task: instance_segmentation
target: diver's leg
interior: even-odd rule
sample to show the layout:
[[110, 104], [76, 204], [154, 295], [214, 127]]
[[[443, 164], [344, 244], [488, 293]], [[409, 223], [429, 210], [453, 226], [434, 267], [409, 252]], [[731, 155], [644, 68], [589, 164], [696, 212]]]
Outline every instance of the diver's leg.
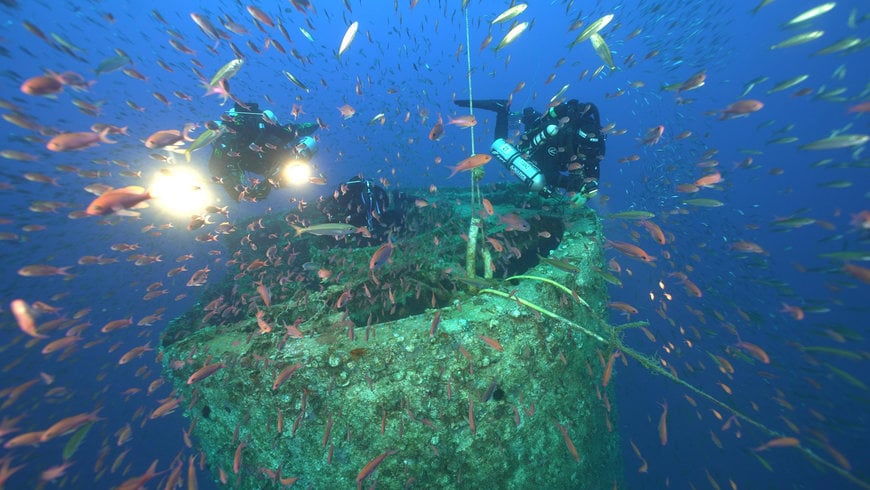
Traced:
[[[506, 138], [508, 133], [509, 113], [508, 99], [484, 99], [482, 100], [473, 100], [474, 107], [484, 110], [494, 111], [497, 115], [494, 135], [496, 139], [501, 138]], [[468, 99], [454, 100], [455, 104], [462, 107], [468, 107], [472, 104]]]
[[505, 109], [497, 112], [494, 134], [496, 139], [503, 138], [501, 139], [507, 138], [508, 133], [509, 113], [507, 109]]

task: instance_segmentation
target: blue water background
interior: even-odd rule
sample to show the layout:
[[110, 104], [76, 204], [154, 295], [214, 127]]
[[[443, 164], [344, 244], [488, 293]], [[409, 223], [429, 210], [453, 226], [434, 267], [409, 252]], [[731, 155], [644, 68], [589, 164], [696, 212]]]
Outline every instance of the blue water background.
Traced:
[[[450, 166], [471, 154], [471, 131], [449, 126], [441, 142], [426, 138], [436, 117], [465, 114], [451, 99], [468, 97], [466, 51], [470, 47], [475, 98], [506, 97], [522, 80], [526, 86], [514, 96], [514, 108], [541, 107], [566, 83], [568, 96], [597, 103], [604, 121], [628, 132], [609, 138], [600, 196], [590, 204], [604, 214], [632, 209], [653, 211], [673, 241], [662, 248], [635, 224], [608, 219], [604, 226], [610, 239], [636, 242], [658, 258], [654, 267], [608, 251], [623, 267], [623, 288], [610, 288], [613, 299], [635, 305], [657, 339], [653, 345], [639, 332], [628, 333], [627, 343], [674, 366], [683, 378], [775, 430], [797, 437], [825, 460], [833, 460], [814, 440], [824, 437], [851, 462], [855, 476], [868, 482], [867, 391], [833, 374], [823, 363], [838, 367], [867, 384], [867, 285], [841, 272], [842, 263], [821, 258], [821, 252], [868, 251], [868, 236], [850, 224], [850, 216], [868, 208], [868, 171], [851, 150], [803, 151], [797, 147], [851, 124], [850, 133], [869, 133], [867, 115], [847, 113], [847, 107], [867, 100], [867, 53], [810, 56], [817, 50], [847, 36], [869, 37], [868, 22], [848, 28], [849, 14], [868, 15], [866, 1], [838, 1], [835, 9], [800, 29], [781, 29], [782, 23], [820, 2], [777, 1], [752, 15], [753, 2], [535, 2], [518, 20], [534, 23], [516, 42], [497, 53], [492, 50], [510, 26], [494, 26], [492, 45], [479, 51], [491, 21], [508, 3], [470, 1], [470, 43], [466, 47], [464, 18], [459, 2], [422, 2], [416, 5], [351, 1], [352, 13], [339, 2], [315, 2], [315, 11], [304, 16], [285, 1], [258, 5], [275, 19], [281, 17], [294, 42], [289, 44], [274, 27], [259, 32], [243, 5], [231, 1], [197, 4], [121, 2], [21, 2], [17, 8], [3, 7], [2, 47], [6, 50], [1, 94], [41, 124], [62, 131], [86, 131], [96, 121], [129, 127], [130, 137], [80, 152], [50, 153], [41, 142], [22, 139], [37, 134], [2, 121], [7, 136], [1, 148], [39, 155], [38, 162], [2, 161], [0, 180], [13, 188], [0, 191], [0, 217], [10, 220], [0, 231], [17, 233], [22, 239], [1, 241], [3, 378], [0, 389], [16, 386], [46, 373], [57, 377], [51, 386], [39, 382], [2, 413], [3, 418], [23, 415], [21, 431], [42, 430], [61, 418], [102, 407], [100, 420], [73, 458], [71, 487], [91, 486], [96, 455], [107, 445], [106, 465], [130, 448], [118, 473], [103, 476], [98, 485], [114, 485], [145, 470], [155, 458], [163, 471], [176, 456], [196, 454], [182, 444], [182, 431], [190, 423], [180, 412], [139, 425], [171, 390], [167, 384], [148, 397], [144, 390], [161, 372], [153, 351], [122, 367], [117, 358], [136, 345], [156, 344], [166, 321], [196, 305], [198, 289], [184, 286], [192, 271], [210, 265], [216, 282], [225, 268], [208, 251], [223, 249], [218, 243], [198, 243], [185, 228], [189, 216], [176, 216], [154, 205], [137, 220], [68, 219], [67, 212], [84, 209], [93, 197], [82, 189], [86, 184], [145, 185], [161, 165], [140, 142], [153, 132], [216, 118], [223, 109], [191, 71], [191, 60], [198, 59], [207, 78], [234, 56], [226, 43], [209, 41], [190, 19], [191, 11], [206, 15], [219, 27], [218, 15], [229, 15], [251, 33], [231, 36], [246, 56], [244, 68], [230, 82], [235, 95], [273, 109], [284, 123], [294, 102], [304, 108], [299, 121], [324, 120], [316, 163], [331, 185], [359, 171], [398, 188], [465, 185], [464, 174], [447, 181]], [[616, 428], [624, 440], [625, 477], [628, 488], [710, 487], [709, 478], [722, 487], [763, 488], [859, 488], [827, 469], [814, 468], [795, 448], [759, 452], [773, 466], [770, 473], [750, 453], [772, 437], [744, 423], [737, 432], [720, 430], [728, 413], [632, 362], [617, 366], [614, 382], [619, 413]], [[91, 307], [84, 341], [103, 340], [64, 359], [39, 353], [45, 342], [28, 347], [7, 309], [14, 297], [61, 307], [63, 316]], [[8, 488], [31, 488], [41, 471], [60, 462], [66, 436], [36, 447], [0, 451], [25, 468], [10, 478]], [[18, 90], [22, 80], [44, 72], [73, 70], [96, 82], [87, 93], [65, 91], [54, 98], [29, 97]], [[567, 32], [575, 17], [589, 23], [609, 12], [616, 18], [603, 32], [619, 70], [578, 78], [602, 65], [588, 41], [568, 49], [579, 31]], [[725, 182], [695, 195], [725, 202], [718, 208], [689, 208], [674, 188], [704, 175], [695, 163], [713, 147]], [[332, 186], [275, 191], [265, 203], [230, 204], [232, 220], [272, 211], [278, 213], [331, 192]], [[739, 340], [724, 327], [726, 323], [771, 355], [769, 366], [731, 358], [737, 372], [730, 379], [719, 372], [708, 353], [722, 355]], [[748, 94], [766, 106], [748, 117], [719, 122], [716, 113], [737, 100], [748, 81], [769, 76]], [[122, 48], [148, 81], [135, 80], [118, 71], [94, 77], [93, 67]], [[78, 61], [23, 29], [24, 19], [81, 47]], [[133, 326], [108, 334], [98, 332], [105, 322], [131, 316], [134, 322], [164, 306], [163, 320], [150, 327]], [[71, 265], [74, 277], [26, 278], [15, 272], [27, 264]], [[137, 268], [109, 246], [136, 242], [143, 253], [162, 256], [162, 262]], [[824, 38], [802, 46], [770, 51], [769, 46], [810, 28], [825, 31]], [[832, 102], [791, 94], [801, 88], [844, 87], [847, 101]], [[492, 114], [477, 111], [476, 152], [485, 152], [492, 139]], [[782, 230], [771, 222], [797, 213], [833, 224]], [[682, 82], [704, 68], [706, 85], [678, 96], [661, 86]], [[863, 360], [801, 353], [797, 344], [839, 348], [860, 355]], [[335, 55], [346, 26], [359, 20], [361, 32], [339, 60]], [[87, 179], [55, 169], [56, 164], [112, 172], [109, 178]], [[799, 321], [780, 311], [783, 304], [829, 308]], [[308, 64], [263, 46], [266, 35], [310, 58]], [[669, 442], [662, 448], [656, 429], [664, 400], [669, 404]], [[670, 272], [684, 272], [703, 290], [703, 298], [690, 297]], [[102, 104], [99, 118], [82, 114], [71, 103], [73, 96]], [[762, 245], [768, 255], [737, 254], [729, 245], [742, 239]], [[645, 147], [637, 140], [659, 123], [667, 128], [660, 144]], [[810, 78], [793, 89], [767, 94], [774, 84], [805, 72]], [[55, 213], [32, 212], [29, 208], [36, 199], [70, 203]], [[120, 260], [104, 266], [74, 265], [81, 255], [102, 255]], [[98, 159], [122, 159], [144, 175], [141, 179], [119, 176], [120, 167]], [[167, 28], [181, 33], [195, 57], [171, 48]], [[861, 336], [840, 344], [823, 332], [844, 326]], [[190, 253], [188, 273], [166, 278], [177, 257]], [[493, 162], [488, 166], [486, 183], [514, 179]], [[161, 280], [169, 294], [143, 302], [147, 286]], [[118, 448], [114, 433], [130, 421], [134, 439]], [[25, 171], [57, 177], [58, 186], [24, 180]], [[312, 90], [305, 94], [281, 74], [289, 70]], [[628, 441], [634, 441], [650, 467], [644, 475]], [[346, 103], [356, 108], [357, 116], [344, 121], [336, 108]], [[207, 149], [194, 154], [193, 165], [206, 172]], [[156, 235], [141, 232], [143, 225], [174, 224]], [[660, 280], [672, 298], [662, 319]], [[818, 183], [851, 180], [851, 188], [829, 188]], [[47, 397], [47, 391], [64, 386], [72, 396]], [[212, 474], [199, 472], [200, 488], [211, 488]], [[779, 136], [796, 136], [798, 143], [768, 144]], [[553, 447], [551, 458], [571, 457], [563, 447]], [[175, 89], [193, 96], [189, 102], [171, 96]], [[44, 231], [21, 231], [28, 224], [46, 225]], [[685, 129], [694, 136], [678, 142], [673, 137]], [[158, 10], [170, 26], [156, 22], [151, 9]], [[170, 107], [154, 99], [153, 91], [167, 96]], [[301, 36], [299, 25], [312, 32], [314, 43]], [[367, 124], [378, 113], [385, 113], [385, 123]], [[174, 69], [170, 74], [155, 63], [159, 58]], [[783, 416], [802, 430], [792, 435]], [[257, 55], [245, 43], [250, 39], [263, 52]], [[132, 387], [143, 391], [127, 397], [121, 393]], [[638, 161], [617, 163], [635, 153]], [[754, 167], [739, 164], [751, 155]], [[358, 77], [363, 95], [354, 93]], [[146, 109], [132, 110], [126, 100]]]

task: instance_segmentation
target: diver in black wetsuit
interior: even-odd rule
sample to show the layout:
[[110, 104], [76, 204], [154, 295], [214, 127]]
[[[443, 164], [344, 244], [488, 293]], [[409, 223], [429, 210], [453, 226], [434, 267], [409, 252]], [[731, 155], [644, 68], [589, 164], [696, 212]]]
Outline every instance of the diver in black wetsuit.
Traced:
[[[210, 172], [223, 186], [230, 197], [237, 201], [241, 199], [256, 200], [264, 199], [273, 188], [283, 185], [281, 173], [286, 162], [295, 159], [308, 160], [316, 150], [316, 142], [311, 135], [320, 127], [314, 123], [280, 125], [271, 110], [260, 111], [257, 103], [247, 102], [243, 106], [237, 103], [231, 110], [224, 114], [216, 125], [224, 128], [223, 134], [213, 142], [213, 151], [209, 161]], [[247, 177], [246, 172], [257, 174], [263, 178], [256, 184]]]
[[373, 182], [360, 176], [353, 176], [336, 189], [331, 199], [324, 200], [320, 206], [321, 211], [327, 215], [327, 221], [345, 223], [360, 227], [366, 227], [370, 235], [369, 243], [377, 243], [384, 242], [390, 233], [400, 231], [405, 225], [405, 212], [414, 204], [414, 198], [398, 191], [393, 191], [391, 197], [384, 189]]
[[[474, 100], [474, 108], [497, 112], [495, 132], [496, 139], [490, 152], [528, 186], [530, 190], [539, 192], [545, 197], [550, 197], [557, 187], [575, 193], [574, 201], [580, 203], [597, 194], [600, 172], [600, 162], [604, 157], [606, 148], [597, 107], [591, 103], [580, 103], [575, 99], [551, 108], [542, 114], [529, 107], [522, 112], [523, 133], [516, 147], [506, 142], [510, 112], [507, 99]], [[458, 106], [469, 107], [469, 100], [455, 100]]]

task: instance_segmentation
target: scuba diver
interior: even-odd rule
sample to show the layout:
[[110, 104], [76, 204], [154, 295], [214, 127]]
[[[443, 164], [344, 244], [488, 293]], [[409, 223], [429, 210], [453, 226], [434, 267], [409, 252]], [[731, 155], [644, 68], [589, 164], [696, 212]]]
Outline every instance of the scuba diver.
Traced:
[[393, 190], [391, 197], [383, 188], [372, 181], [361, 176], [353, 176], [334, 190], [332, 198], [326, 199], [320, 204], [320, 210], [326, 215], [329, 222], [350, 224], [357, 227], [365, 227], [371, 235], [365, 238], [369, 243], [378, 243], [386, 241], [391, 232], [400, 231], [405, 225], [405, 212], [415, 202], [415, 198]]
[[[600, 172], [599, 165], [605, 154], [605, 136], [602, 131], [598, 109], [593, 103], [580, 103], [575, 99], [548, 109], [543, 115], [529, 106], [523, 110], [521, 120], [524, 126], [524, 131], [518, 144], [514, 146], [507, 142], [509, 116], [519, 114], [509, 112], [508, 100], [491, 99], [474, 102], [474, 107], [496, 112], [495, 142], [491, 146], [491, 154], [500, 161], [532, 191], [538, 192], [545, 197], [550, 197], [558, 187], [575, 194], [572, 200], [579, 205], [597, 193]], [[469, 100], [455, 100], [456, 105], [466, 107], [470, 106]]]
[[[218, 120], [212, 124], [223, 129], [223, 133], [212, 143], [213, 151], [209, 161], [209, 169], [212, 175], [225, 189], [228, 195], [238, 202], [243, 199], [250, 200], [263, 200], [273, 188], [284, 185], [282, 172], [286, 163], [295, 160], [308, 160], [316, 152], [317, 142], [311, 135], [320, 127], [314, 123], [309, 123], [281, 125], [271, 110], [260, 111], [258, 104], [247, 101], [244, 105], [237, 103]], [[262, 178], [252, 177], [249, 173], [257, 174]]]

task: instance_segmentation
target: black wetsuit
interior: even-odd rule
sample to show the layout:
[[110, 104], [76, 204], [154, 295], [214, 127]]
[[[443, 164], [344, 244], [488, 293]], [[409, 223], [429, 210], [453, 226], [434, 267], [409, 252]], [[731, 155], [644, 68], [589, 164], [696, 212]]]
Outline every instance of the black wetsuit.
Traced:
[[[219, 178], [228, 195], [237, 201], [243, 190], [249, 196], [259, 200], [267, 196], [273, 184], [280, 185], [280, 165], [294, 156], [292, 145], [302, 137], [312, 134], [320, 127], [316, 124], [310, 123], [280, 125], [267, 122], [255, 103], [248, 103], [248, 109], [237, 106], [234, 114], [223, 121], [224, 133], [213, 144], [213, 150], [209, 163], [209, 169], [212, 175]], [[263, 176], [262, 183], [245, 189], [241, 184], [245, 170]]]
[[[538, 166], [546, 180], [548, 187], [558, 187], [570, 192], [592, 193], [597, 190], [600, 173], [600, 161], [604, 158], [606, 150], [605, 140], [597, 107], [591, 103], [581, 103], [573, 99], [550, 109], [543, 115], [531, 108], [526, 108], [522, 114], [524, 131], [516, 147], [520, 151], [528, 154], [528, 159]], [[474, 102], [474, 107], [497, 112], [495, 138], [507, 138], [509, 118], [511, 114], [506, 100], [488, 99]], [[556, 134], [547, 138], [542, 144], [532, 147], [532, 140], [549, 125], [554, 125], [559, 129]], [[469, 100], [455, 100], [456, 105], [469, 106]]]
[[571, 192], [589, 192], [596, 188], [600, 175], [600, 162], [604, 158], [606, 150], [605, 137], [602, 131], [598, 109], [594, 104], [572, 100], [553, 108], [541, 115], [533, 111], [525, 110], [523, 120], [526, 129], [517, 146], [520, 151], [527, 151], [532, 145], [532, 139], [549, 125], [555, 125], [559, 128], [556, 134], [546, 139], [544, 143], [531, 149], [530, 159], [538, 164], [548, 183]]
[[367, 227], [371, 236], [370, 242], [384, 242], [391, 231], [396, 231], [402, 228], [404, 224], [404, 210], [408, 203], [413, 202], [413, 198], [397, 192], [393, 192], [392, 203], [388, 194], [384, 189], [370, 180], [354, 176], [338, 187], [331, 198], [324, 201], [320, 206], [321, 211], [327, 215], [327, 220], [331, 222], [347, 223], [358, 227]]

